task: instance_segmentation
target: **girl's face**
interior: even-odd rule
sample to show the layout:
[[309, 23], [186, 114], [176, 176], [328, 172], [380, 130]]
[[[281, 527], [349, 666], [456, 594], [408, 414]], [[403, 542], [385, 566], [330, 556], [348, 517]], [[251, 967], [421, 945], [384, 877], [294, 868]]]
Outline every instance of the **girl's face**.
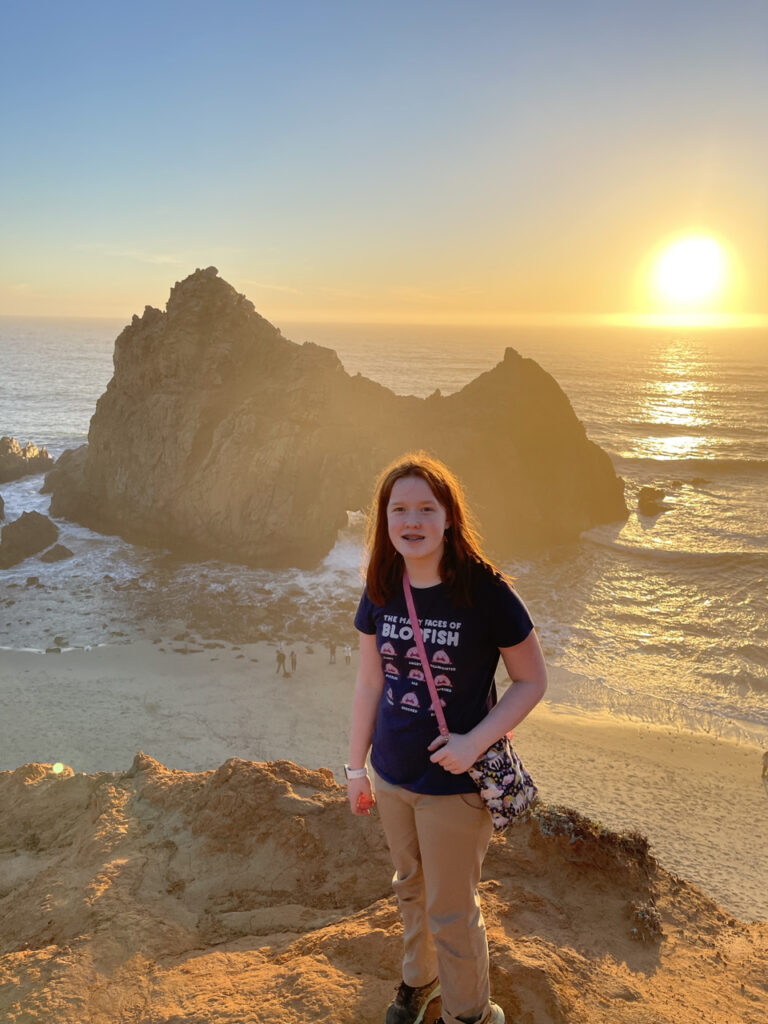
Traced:
[[444, 507], [438, 502], [426, 481], [422, 477], [410, 476], [400, 478], [394, 483], [387, 506], [388, 535], [394, 547], [403, 557], [407, 567], [438, 570], [443, 551], [445, 530], [450, 524]]

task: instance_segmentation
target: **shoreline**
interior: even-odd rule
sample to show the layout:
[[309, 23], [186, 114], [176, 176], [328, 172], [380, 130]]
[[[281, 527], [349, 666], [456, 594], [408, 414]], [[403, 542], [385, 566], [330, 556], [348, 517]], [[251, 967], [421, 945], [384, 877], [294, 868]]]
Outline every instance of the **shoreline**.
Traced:
[[[265, 642], [239, 646], [219, 642], [197, 643], [155, 640], [67, 651], [56, 655], [3, 651], [0, 681], [6, 724], [0, 772], [31, 762], [68, 764], [76, 772], [126, 772], [139, 749], [171, 768], [194, 772], [215, 769], [231, 756], [256, 761], [288, 759], [310, 768], [328, 767], [340, 783], [358, 652], [346, 666], [341, 646], [332, 665], [325, 646], [296, 642], [297, 671], [287, 678], [276, 673], [275, 645]], [[516, 731], [515, 745], [535, 779], [545, 802], [568, 805], [615, 831], [642, 831], [661, 865], [698, 886], [737, 917], [747, 920], [768, 920], [768, 897], [763, 883], [768, 874], [768, 797], [761, 781], [762, 749], [756, 745], [566, 707], [544, 701]]]

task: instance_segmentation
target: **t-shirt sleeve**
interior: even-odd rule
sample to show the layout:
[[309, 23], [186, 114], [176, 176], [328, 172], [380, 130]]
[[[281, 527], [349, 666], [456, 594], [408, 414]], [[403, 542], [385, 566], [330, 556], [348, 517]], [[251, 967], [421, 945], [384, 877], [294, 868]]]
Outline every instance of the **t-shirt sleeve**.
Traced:
[[515, 590], [505, 580], [490, 581], [491, 601], [490, 627], [492, 642], [500, 648], [513, 646], [524, 641], [534, 627], [532, 620], [524, 603]]
[[354, 624], [357, 630], [363, 633], [371, 635], [375, 635], [377, 631], [373, 615], [374, 611], [376, 607], [368, 596], [367, 589], [364, 588], [354, 620]]

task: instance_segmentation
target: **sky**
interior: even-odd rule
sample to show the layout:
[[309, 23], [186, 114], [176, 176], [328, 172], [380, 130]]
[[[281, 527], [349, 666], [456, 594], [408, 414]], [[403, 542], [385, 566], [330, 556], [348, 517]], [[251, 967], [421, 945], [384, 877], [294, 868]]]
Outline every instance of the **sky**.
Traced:
[[[5, 0], [0, 41], [0, 315], [129, 317], [148, 304], [163, 307], [173, 283], [210, 264], [274, 322], [584, 323], [672, 315], [768, 324], [768, 2], [764, 0], [540, 0], [535, 4], [513, 0], [326, 0], [220, 1]], [[718, 292], [692, 302], [660, 297], [652, 282], [655, 258], [669, 242], [694, 235], [717, 240], [727, 268]]]

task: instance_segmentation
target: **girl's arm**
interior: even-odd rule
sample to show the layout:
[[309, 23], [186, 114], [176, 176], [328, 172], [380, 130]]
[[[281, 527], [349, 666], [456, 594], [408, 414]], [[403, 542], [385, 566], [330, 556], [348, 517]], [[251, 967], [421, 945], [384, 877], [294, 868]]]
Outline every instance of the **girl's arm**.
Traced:
[[[364, 767], [371, 744], [379, 704], [384, 683], [384, 675], [375, 635], [361, 633], [359, 665], [353, 698], [349, 751], [349, 766], [354, 769]], [[361, 795], [365, 796], [368, 802], [372, 802], [373, 798], [370, 779], [366, 778], [348, 780], [348, 797], [353, 813], [368, 814], [368, 810], [358, 810], [358, 802]]]
[[499, 649], [512, 683], [497, 704], [481, 722], [467, 734], [452, 734], [447, 742], [440, 737], [429, 746], [434, 752], [430, 760], [441, 765], [445, 770], [457, 774], [464, 772], [495, 742], [514, 728], [523, 720], [543, 697], [547, 686], [547, 675], [543, 655], [536, 633], [533, 629], [524, 641], [514, 646]]

